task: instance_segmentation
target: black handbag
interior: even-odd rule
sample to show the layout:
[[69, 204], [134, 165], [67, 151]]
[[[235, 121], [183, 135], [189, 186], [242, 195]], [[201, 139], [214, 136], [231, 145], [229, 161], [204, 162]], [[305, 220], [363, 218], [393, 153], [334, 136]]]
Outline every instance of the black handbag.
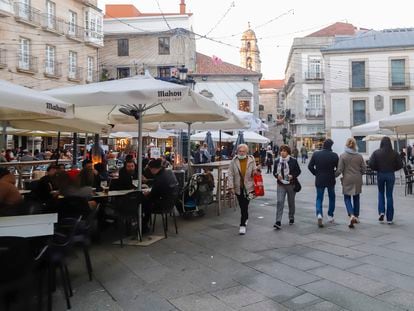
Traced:
[[302, 188], [302, 187], [298, 179], [295, 179], [293, 190], [295, 192], [300, 192]]

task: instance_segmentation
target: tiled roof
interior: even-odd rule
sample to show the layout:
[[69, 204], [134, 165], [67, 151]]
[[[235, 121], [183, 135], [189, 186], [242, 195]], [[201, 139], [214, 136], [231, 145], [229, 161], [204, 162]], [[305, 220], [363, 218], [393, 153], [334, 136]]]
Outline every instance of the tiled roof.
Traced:
[[199, 75], [253, 75], [260, 76], [261, 74], [233, 64], [222, 61], [218, 59], [214, 60], [213, 57], [208, 56], [200, 53], [196, 53], [196, 70], [194, 74]]
[[284, 85], [284, 80], [261, 80], [260, 83], [260, 89], [282, 89]]
[[351, 24], [347, 23], [338, 22], [319, 30], [307, 36], [308, 37], [331, 37], [335, 36], [352, 35], [357, 34], [355, 33], [359, 30]]
[[407, 29], [392, 29], [380, 31], [376, 31], [372, 30], [358, 35], [354, 37], [348, 37], [336, 38], [335, 43], [321, 51], [338, 51], [362, 49], [395, 48], [410, 47], [414, 47], [414, 29], [409, 28]]
[[[107, 4], [106, 7], [106, 11], [105, 18], [128, 18], [135, 17], [158, 16], [164, 16], [177, 15], [181, 14], [179, 12], [175, 13], [143, 13], [138, 10], [134, 5], [130, 4]], [[186, 13], [186, 15], [192, 15], [192, 13]]]

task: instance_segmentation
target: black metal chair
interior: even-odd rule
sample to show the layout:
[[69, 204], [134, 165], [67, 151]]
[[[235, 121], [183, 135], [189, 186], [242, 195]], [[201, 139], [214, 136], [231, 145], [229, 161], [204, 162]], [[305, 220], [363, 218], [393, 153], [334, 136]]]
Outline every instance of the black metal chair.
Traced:
[[162, 199], [157, 201], [154, 205], [151, 211], [152, 216], [153, 214], [152, 230], [154, 233], [155, 229], [156, 216], [161, 215], [163, 226], [163, 227], [165, 238], [168, 238], [167, 234], [168, 228], [168, 215], [172, 215], [173, 216], [176, 234], [178, 234], [178, 230], [177, 225], [176, 218], [174, 210], [176, 201], [177, 200], [177, 196], [166, 199]]
[[414, 174], [412, 173], [411, 172], [411, 166], [408, 165], [403, 167], [405, 178], [405, 196], [408, 194], [413, 194], [413, 188], [414, 178]]
[[30, 310], [32, 306], [31, 304], [33, 289], [36, 288], [39, 290], [38, 295], [38, 308], [41, 309], [41, 286], [36, 286], [36, 281], [40, 280], [38, 273], [39, 264], [43, 258], [43, 256], [47, 247], [43, 248], [37, 257], [33, 257], [30, 241], [22, 237], [0, 237], [0, 300], [0, 309], [8, 311], [13, 305], [13, 297], [16, 302], [13, 310]]

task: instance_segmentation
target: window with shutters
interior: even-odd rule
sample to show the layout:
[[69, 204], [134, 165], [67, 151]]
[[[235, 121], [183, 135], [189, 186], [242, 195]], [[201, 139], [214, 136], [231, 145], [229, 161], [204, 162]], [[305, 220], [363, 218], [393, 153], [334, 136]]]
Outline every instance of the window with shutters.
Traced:
[[94, 80], [94, 58], [89, 56], [87, 58], [87, 81], [89, 82], [93, 82]]
[[68, 29], [68, 33], [71, 35], [76, 35], [77, 21], [77, 13], [72, 11], [69, 11], [69, 18]]
[[53, 29], [57, 28], [56, 27], [55, 23], [56, 7], [55, 3], [51, 1], [46, 1], [47, 19], [47, 24], [48, 28]]
[[406, 99], [404, 98], [392, 98], [392, 101], [391, 114], [398, 114], [406, 111]]
[[118, 56], [129, 56], [129, 40], [127, 39], [118, 39]]
[[367, 122], [366, 117], [366, 101], [364, 100], [353, 100], [352, 103], [352, 115], [353, 119], [352, 126], [355, 126], [363, 124]]
[[77, 53], [73, 51], [69, 51], [69, 67], [68, 65], [69, 71], [69, 78], [74, 79], [78, 78], [77, 77]]
[[20, 38], [19, 53], [19, 68], [26, 70], [29, 70], [30, 66], [30, 40], [25, 38]]
[[364, 61], [351, 61], [351, 88], [356, 90], [359, 89], [363, 89], [367, 88], [366, 77], [366, 62]]

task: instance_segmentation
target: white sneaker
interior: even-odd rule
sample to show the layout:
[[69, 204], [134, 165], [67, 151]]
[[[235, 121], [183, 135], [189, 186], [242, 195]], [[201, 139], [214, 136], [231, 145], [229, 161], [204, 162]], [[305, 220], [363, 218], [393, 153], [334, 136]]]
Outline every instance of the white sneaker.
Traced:
[[322, 228], [324, 226], [323, 223], [323, 218], [321, 214], [319, 214], [317, 215], [318, 223], [318, 227]]
[[334, 222], [335, 224], [335, 220], [333, 216], [328, 216], [328, 221], [333, 224]]
[[240, 226], [239, 233], [241, 235], [245, 235], [246, 231], [246, 227], [244, 226]]

